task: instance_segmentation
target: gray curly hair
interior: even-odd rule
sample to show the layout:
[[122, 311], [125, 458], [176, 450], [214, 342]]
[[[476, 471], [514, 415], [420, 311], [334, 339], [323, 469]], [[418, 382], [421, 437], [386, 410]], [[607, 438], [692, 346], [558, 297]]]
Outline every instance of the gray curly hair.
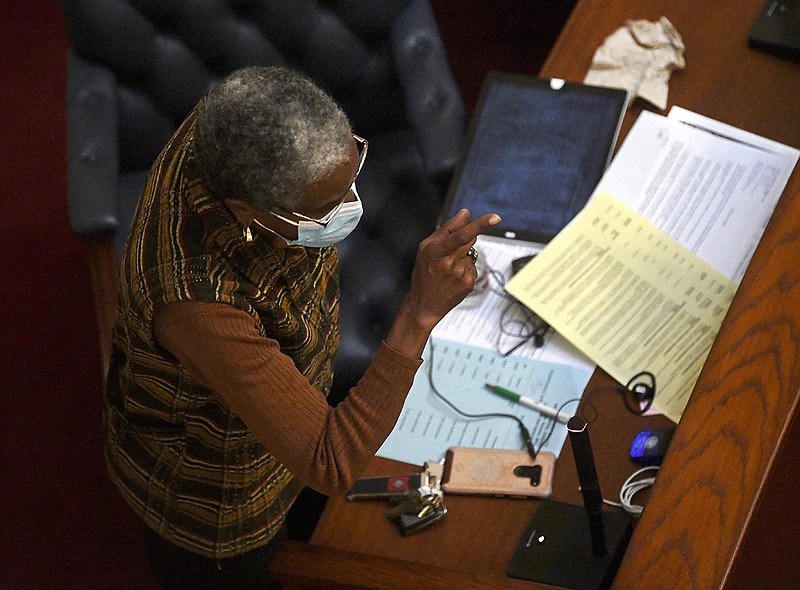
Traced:
[[219, 199], [235, 198], [267, 210], [276, 206], [296, 210], [301, 204], [305, 188], [321, 179], [346, 160], [352, 140], [351, 124], [340, 106], [327, 94], [306, 77], [285, 68], [273, 67], [251, 67], [233, 72], [209, 93], [197, 112], [194, 149], [203, 177], [212, 193]]

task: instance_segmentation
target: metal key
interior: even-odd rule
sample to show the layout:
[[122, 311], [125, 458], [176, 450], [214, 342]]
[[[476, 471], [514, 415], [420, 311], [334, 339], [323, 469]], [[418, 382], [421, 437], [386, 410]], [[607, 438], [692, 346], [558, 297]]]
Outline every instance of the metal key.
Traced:
[[403, 535], [408, 535], [424, 529], [441, 519], [446, 513], [446, 509], [435, 509], [420, 519], [414, 514], [403, 514], [395, 521]]
[[418, 488], [410, 491], [398, 502], [392, 508], [388, 509], [386, 513], [389, 518], [392, 519], [398, 518], [401, 514], [419, 514], [424, 507], [423, 498]]
[[442, 506], [442, 498], [441, 494], [429, 494], [422, 498], [422, 506], [421, 510], [417, 514], [417, 518], [422, 518], [428, 514], [432, 511]]
[[441, 504], [432, 508], [425, 514], [421, 518], [418, 514], [410, 513], [402, 513], [393, 520], [397, 525], [403, 535], [408, 535], [424, 529], [441, 519], [445, 515], [447, 511]]
[[421, 530], [442, 518], [447, 511], [443, 504], [441, 492], [435, 493], [421, 493], [418, 489], [408, 493], [406, 498], [388, 511], [387, 516], [397, 524], [402, 534], [407, 535]]
[[428, 461], [424, 464], [422, 472], [408, 476], [397, 476], [385, 478], [364, 478], [358, 481], [354, 487], [348, 494], [348, 499], [353, 500], [371, 498], [387, 498], [396, 503], [386, 513], [388, 518], [397, 524], [402, 534], [407, 535], [423, 529], [442, 518], [447, 512], [443, 502], [443, 493], [441, 489], [441, 481], [443, 470], [443, 462]]

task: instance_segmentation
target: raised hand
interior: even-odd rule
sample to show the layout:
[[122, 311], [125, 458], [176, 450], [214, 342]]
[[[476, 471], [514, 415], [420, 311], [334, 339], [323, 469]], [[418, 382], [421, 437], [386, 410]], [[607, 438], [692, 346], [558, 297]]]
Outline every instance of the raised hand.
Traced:
[[[443, 224], [420, 244], [411, 280], [411, 286], [395, 323], [386, 342], [396, 348], [409, 346], [419, 354], [431, 330], [448, 312], [465, 298], [473, 289], [477, 275], [474, 261], [468, 254], [470, 249], [475, 243], [478, 235], [500, 222], [500, 217], [495, 214], [487, 214], [470, 222], [469, 210], [463, 209], [452, 218]], [[402, 350], [407, 354], [411, 350]]]

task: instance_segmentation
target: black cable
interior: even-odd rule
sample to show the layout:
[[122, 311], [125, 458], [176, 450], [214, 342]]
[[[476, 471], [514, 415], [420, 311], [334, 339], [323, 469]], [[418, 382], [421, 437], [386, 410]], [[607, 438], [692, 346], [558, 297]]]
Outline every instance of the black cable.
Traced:
[[500, 271], [495, 269], [486, 262], [486, 268], [488, 269], [487, 274], [489, 278], [494, 280], [499, 286], [499, 288], [495, 288], [490, 285], [487, 289], [492, 293], [506, 300], [515, 300], [512, 296], [505, 292], [504, 287], [507, 281], [506, 276]]
[[[505, 274], [485, 262], [489, 280], [487, 290], [508, 302], [500, 314], [499, 336], [496, 348], [498, 353], [505, 357], [510, 355], [533, 339], [535, 348], [541, 348], [545, 343], [545, 338], [551, 327], [536, 314], [520, 303], [517, 299], [505, 292], [504, 287], [508, 279]], [[505, 336], [521, 340], [509, 349], [504, 351], [500, 349], [500, 340], [501, 336]], [[518, 319], [508, 319], [511, 311], [519, 313], [522, 317]], [[519, 325], [519, 331], [511, 330], [513, 325]], [[497, 288], [492, 286], [492, 281], [498, 284]]]
[[[525, 425], [521, 418], [513, 414], [505, 413], [488, 413], [474, 414], [463, 411], [454, 404], [441, 393], [436, 386], [433, 379], [434, 357], [434, 346], [431, 338], [429, 340], [430, 356], [428, 370], [428, 379], [431, 390], [436, 396], [456, 413], [465, 418], [472, 420], [479, 420], [497, 418], [510, 419], [516, 421], [519, 428], [521, 437], [530, 456], [535, 461], [539, 452], [549, 440], [553, 433], [557, 422], [555, 419], [550, 418], [551, 422], [550, 432], [541, 443], [539, 451], [535, 449], [530, 432]], [[567, 405], [576, 401], [580, 401], [579, 398], [573, 398], [563, 403], [558, 409], [558, 414]]]

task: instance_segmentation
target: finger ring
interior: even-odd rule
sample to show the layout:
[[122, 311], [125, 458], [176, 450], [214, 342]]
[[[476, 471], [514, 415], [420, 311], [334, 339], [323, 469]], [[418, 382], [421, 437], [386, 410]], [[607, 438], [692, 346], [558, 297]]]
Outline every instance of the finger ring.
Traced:
[[475, 249], [471, 247], [468, 251], [467, 254], [471, 259], [474, 265], [477, 263], [479, 257], [478, 253]]

